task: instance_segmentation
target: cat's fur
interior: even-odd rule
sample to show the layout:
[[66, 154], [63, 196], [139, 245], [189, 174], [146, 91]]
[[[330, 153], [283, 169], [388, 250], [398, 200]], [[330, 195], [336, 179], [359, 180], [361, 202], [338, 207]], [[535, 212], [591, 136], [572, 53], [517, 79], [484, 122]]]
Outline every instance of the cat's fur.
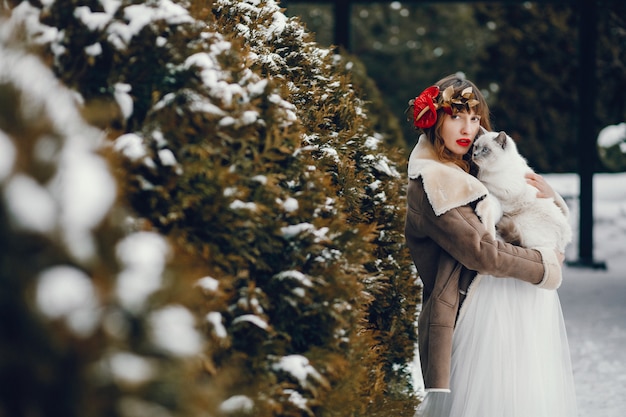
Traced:
[[[528, 248], [549, 247], [563, 251], [572, 238], [572, 233], [567, 216], [557, 205], [552, 198], [538, 198], [536, 188], [527, 183], [525, 175], [533, 171], [518, 151], [514, 140], [504, 132], [485, 132], [474, 141], [472, 159], [478, 167], [477, 178], [486, 186], [491, 196], [481, 202], [477, 207], [477, 211], [487, 226], [491, 228], [497, 223], [498, 234], [505, 240]], [[497, 199], [497, 204], [492, 198]]]

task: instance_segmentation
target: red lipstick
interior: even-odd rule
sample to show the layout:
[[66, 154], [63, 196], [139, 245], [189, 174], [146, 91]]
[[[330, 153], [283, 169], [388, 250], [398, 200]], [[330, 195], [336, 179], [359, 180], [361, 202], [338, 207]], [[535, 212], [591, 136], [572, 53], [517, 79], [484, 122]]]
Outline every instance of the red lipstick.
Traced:
[[455, 142], [459, 145], [465, 147], [469, 146], [471, 144], [471, 140], [466, 138], [462, 138], [460, 139], [459, 139]]

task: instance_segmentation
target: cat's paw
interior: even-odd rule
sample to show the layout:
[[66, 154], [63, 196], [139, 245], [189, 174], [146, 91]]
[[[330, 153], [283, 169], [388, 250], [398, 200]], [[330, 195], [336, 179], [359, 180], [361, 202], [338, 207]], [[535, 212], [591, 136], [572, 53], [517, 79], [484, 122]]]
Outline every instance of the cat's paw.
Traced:
[[511, 244], [519, 246], [522, 246], [522, 235], [519, 229], [516, 224], [510, 216], [504, 215], [496, 225], [496, 229], [498, 233], [502, 240]]
[[498, 200], [491, 195], [487, 195], [484, 199], [478, 202], [476, 206], [476, 213], [493, 239], [496, 239], [496, 224], [502, 215], [502, 209]]

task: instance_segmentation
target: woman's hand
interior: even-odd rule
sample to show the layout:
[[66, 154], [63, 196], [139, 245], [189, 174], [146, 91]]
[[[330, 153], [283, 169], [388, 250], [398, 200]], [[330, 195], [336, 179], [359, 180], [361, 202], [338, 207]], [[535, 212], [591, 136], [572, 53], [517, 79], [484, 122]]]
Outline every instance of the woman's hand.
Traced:
[[528, 173], [525, 175], [527, 183], [534, 187], [538, 190], [537, 195], [538, 198], [556, 198], [556, 193], [552, 188], [545, 180], [541, 175], [534, 173]]

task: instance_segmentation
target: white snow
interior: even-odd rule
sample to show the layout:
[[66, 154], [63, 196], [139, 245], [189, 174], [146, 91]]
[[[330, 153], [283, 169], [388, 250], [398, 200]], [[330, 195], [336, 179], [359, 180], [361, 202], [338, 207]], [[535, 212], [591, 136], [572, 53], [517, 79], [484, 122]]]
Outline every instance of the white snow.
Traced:
[[233, 125], [237, 122], [236, 121], [233, 117], [229, 116], [226, 116], [219, 121], [218, 126], [220, 127], [224, 127]]
[[15, 163], [16, 154], [16, 150], [10, 138], [0, 129], [0, 182], [4, 180], [12, 171]]
[[203, 338], [198, 332], [195, 327], [195, 319], [191, 312], [182, 306], [176, 305], [171, 305], [151, 313], [150, 318], [153, 339], [156, 345], [173, 354], [179, 356], [190, 356], [199, 354], [203, 346]]
[[[118, 10], [122, 3], [122, 0], [100, 0], [100, 3], [105, 10], [106, 14], [112, 15]], [[55, 1], [53, 0], [47, 0], [50, 1]]]
[[[93, 256], [94, 246], [91, 235], [92, 230], [110, 209], [116, 194], [116, 187], [107, 165], [95, 152], [100, 143], [102, 133], [84, 123], [76, 106], [76, 95], [61, 85], [48, 68], [37, 57], [0, 46], [0, 79], [13, 84], [23, 92], [23, 101], [20, 110], [26, 122], [39, 120], [43, 117], [49, 118], [61, 139], [45, 136], [39, 137], [34, 145], [34, 161], [59, 166], [53, 177], [48, 183], [41, 183], [20, 172], [6, 179], [7, 185], [4, 193], [13, 222], [17, 227], [49, 234], [60, 229], [62, 239], [72, 255], [78, 259], [85, 260]], [[10, 146], [7, 150], [7, 170], [12, 169]], [[6, 143], [6, 135], [0, 142]]]
[[205, 99], [198, 99], [193, 101], [190, 105], [190, 110], [197, 112], [201, 112], [213, 115], [221, 116], [225, 116], [227, 114], [221, 108]]
[[215, 334], [218, 338], [226, 338], [228, 334], [226, 328], [224, 327], [221, 313], [217, 312], [209, 312], [206, 316], [206, 321], [213, 326], [213, 330]]
[[370, 154], [363, 157], [363, 160], [371, 163], [374, 169], [391, 177], [398, 178], [400, 175], [394, 166], [390, 166], [388, 158], [384, 154], [373, 155], [375, 154]]
[[374, 181], [368, 185], [368, 189], [369, 188], [373, 191], [377, 190], [381, 185], [383, 183], [379, 180], [376, 180]]
[[[100, 157], [77, 146], [72, 146], [68, 144], [64, 149], [60, 159], [60, 166], [56, 176], [51, 181], [49, 187], [50, 193], [56, 197], [60, 208], [60, 220], [65, 234], [64, 239], [67, 247], [80, 259], [88, 259], [95, 253], [96, 249], [90, 232], [99, 224], [108, 213], [114, 202], [116, 195], [116, 184], [109, 171], [107, 163]], [[72, 140], [71, 144], [78, 144]]]
[[[124, 8], [124, 15], [125, 21], [109, 21], [107, 29], [109, 35], [108, 39], [118, 50], [123, 50], [143, 28], [153, 22], [163, 21], [169, 24], [173, 25], [193, 22], [186, 9], [168, 0], [157, 0], [150, 5], [142, 4], [131, 5]], [[112, 16], [119, 6], [116, 2], [109, 2], [110, 8], [105, 8], [107, 17]], [[88, 17], [90, 21], [94, 19], [92, 16]]]
[[266, 38], [268, 41], [275, 37], [279, 37], [285, 29], [288, 21], [287, 17], [281, 12], [278, 11], [273, 14], [272, 19], [273, 19], [272, 23], [266, 32]]
[[369, 149], [373, 150], [377, 150], [379, 146], [379, 145], [383, 140], [383, 138], [381, 134], [377, 133], [375, 135], [367, 137], [364, 143], [364, 146]]
[[56, 226], [57, 216], [58, 211], [54, 199], [49, 192], [32, 178], [21, 174], [16, 174], [9, 180], [4, 192], [4, 196], [11, 220], [11, 223], [16, 227], [25, 230], [43, 233], [51, 233]]
[[256, 97], [261, 96], [267, 87], [268, 83], [268, 79], [262, 79], [257, 82], [252, 84], [248, 86], [248, 92], [249, 92], [251, 96]]
[[39, 18], [39, 9], [33, 6], [28, 2], [22, 2], [11, 11], [11, 20], [3, 20], [0, 26], [0, 37], [4, 38], [8, 38], [12, 32], [16, 30], [17, 26], [23, 24], [26, 32], [30, 39], [37, 44], [46, 44], [55, 41], [59, 35], [59, 29], [47, 26], [40, 23]]
[[253, 314], [245, 314], [240, 316], [239, 316], [233, 320], [233, 324], [235, 324], [243, 322], [247, 322], [251, 323], [260, 328], [264, 330], [268, 328], [268, 324], [266, 321], [259, 317]]
[[314, 226], [310, 223], [301, 223], [293, 225], [282, 227], [281, 230], [282, 235], [287, 239], [290, 239], [296, 236], [300, 233], [308, 231], [314, 230]]
[[164, 166], [176, 166], [177, 162], [175, 156], [171, 150], [169, 149], [162, 149], [158, 151], [158, 155], [161, 162]]
[[143, 143], [143, 139], [135, 133], [128, 133], [118, 137], [114, 143], [114, 149], [119, 152], [120, 152], [127, 158], [133, 161], [139, 160], [145, 158], [147, 155], [147, 151]]
[[308, 404], [308, 400], [299, 392], [295, 390], [291, 389], [286, 389], [284, 390], [285, 394], [289, 394], [289, 402], [290, 402], [295, 405], [301, 409], [306, 409]]
[[80, 21], [88, 28], [92, 31], [100, 30], [106, 26], [111, 20], [111, 15], [105, 12], [92, 12], [88, 6], [79, 6], [74, 9], [74, 16]]
[[244, 202], [240, 200], [236, 199], [231, 203], [229, 207], [234, 210], [238, 210], [243, 209], [247, 210], [254, 211], [258, 208], [257, 207], [256, 203], [252, 202]]
[[273, 277], [279, 280], [291, 279], [296, 281], [307, 287], [312, 287], [313, 285], [312, 281], [306, 275], [299, 271], [295, 270], [291, 270], [287, 271], [284, 271], [277, 274]]
[[243, 125], [249, 125], [254, 123], [258, 120], [260, 115], [259, 115], [258, 111], [254, 110], [248, 110], [243, 113], [240, 119]]
[[309, 377], [318, 382], [324, 382], [325, 380], [321, 374], [311, 365], [308, 359], [304, 356], [296, 354], [280, 357], [279, 361], [272, 366], [274, 370], [287, 372], [288, 373], [298, 380], [301, 386], [308, 387], [310, 384]]
[[151, 379], [157, 372], [156, 367], [147, 359], [135, 354], [128, 352], [114, 352], [108, 359], [109, 366], [112, 374], [115, 379], [121, 382], [129, 384], [141, 384]]
[[132, 115], [133, 111], [133, 100], [129, 93], [132, 89], [132, 86], [130, 84], [122, 83], [116, 83], [114, 87], [114, 96], [121, 110], [123, 116], [126, 121]]
[[252, 412], [254, 407], [254, 403], [253, 400], [246, 396], [242, 395], [236, 395], [229, 398], [220, 404], [219, 409], [221, 413], [227, 414], [232, 414], [239, 413], [248, 414]]
[[97, 42], [93, 44], [86, 47], [85, 48], [85, 53], [88, 55], [93, 56], [97, 56], [102, 54], [102, 48], [101, 44]]
[[162, 283], [162, 273], [169, 254], [169, 246], [161, 235], [151, 232], [139, 232], [127, 236], [117, 244], [116, 253], [124, 269], [119, 273], [116, 285], [116, 293], [122, 304], [127, 308], [134, 311], [141, 309], [149, 296], [160, 288]]
[[263, 175], [257, 175], [253, 177], [252, 176], [251, 180], [258, 182], [262, 185], [266, 185], [267, 183], [267, 176]]
[[600, 131], [598, 137], [597, 142], [600, 147], [607, 148], [626, 140], [626, 122], [621, 124], [607, 126]]
[[328, 145], [323, 145], [325, 146], [320, 146], [319, 150], [326, 156], [332, 158], [336, 163], [340, 163], [340, 158], [337, 150], [335, 147]]
[[[568, 266], [564, 268], [562, 285], [559, 290], [568, 335], [577, 394], [580, 417], [622, 417], [626, 408], [626, 321], [626, 173], [595, 174], [593, 180], [594, 193], [593, 204], [594, 227], [593, 257], [596, 262], [606, 262], [607, 270], [597, 270]], [[567, 201], [572, 214], [571, 223], [574, 230], [578, 231], [578, 176], [570, 174], [545, 175], [551, 185], [563, 195], [570, 196]], [[572, 262], [578, 259], [578, 242], [577, 238], [566, 250], [566, 258]]]
[[200, 287], [204, 290], [208, 292], [214, 292], [218, 290], [219, 286], [219, 281], [213, 277], [207, 276], [198, 280], [197, 284], [196, 285]]
[[64, 318], [69, 328], [79, 335], [87, 336], [92, 332], [99, 318], [98, 304], [95, 290], [89, 277], [79, 269], [69, 266], [55, 266], [41, 272], [37, 280], [36, 299], [38, 308], [48, 317], [53, 319]]
[[283, 206], [283, 209], [287, 212], [293, 212], [297, 210], [298, 210], [299, 206], [298, 200], [292, 197], [288, 197], [285, 201], [280, 200], [276, 201]]

